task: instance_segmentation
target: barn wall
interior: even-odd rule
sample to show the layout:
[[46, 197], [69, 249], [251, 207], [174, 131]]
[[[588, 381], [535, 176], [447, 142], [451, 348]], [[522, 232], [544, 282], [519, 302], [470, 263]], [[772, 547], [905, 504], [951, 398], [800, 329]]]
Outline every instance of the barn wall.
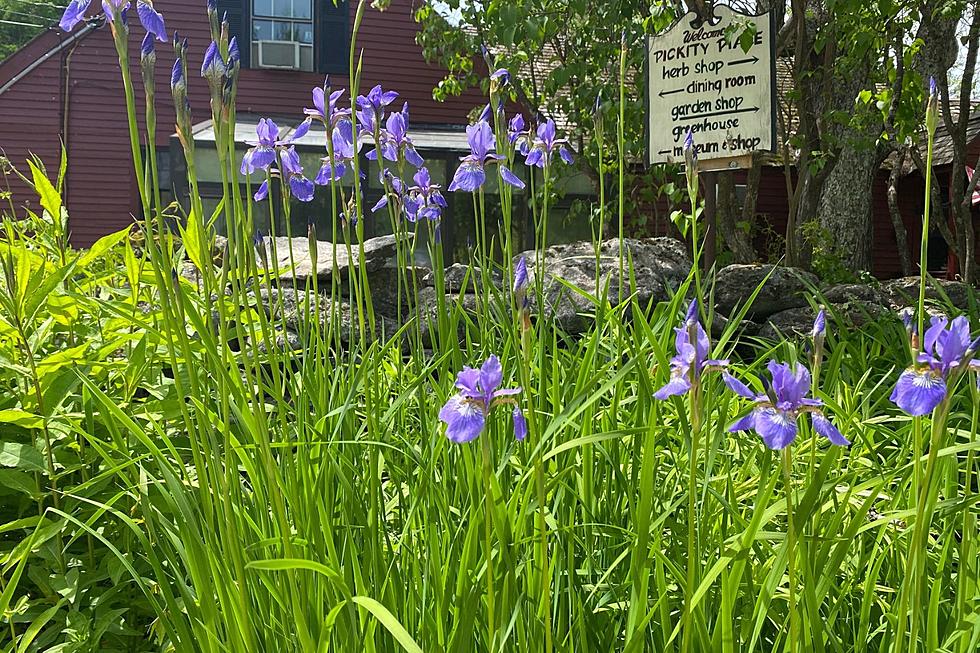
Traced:
[[[132, 169], [124, 100], [117, 59], [108, 27], [103, 26], [80, 39], [70, 56], [54, 56], [0, 95], [0, 147], [14, 164], [22, 165], [30, 151], [40, 155], [50, 169], [57, 169], [63, 110], [69, 161], [66, 183], [72, 241], [76, 246], [87, 246], [102, 235], [126, 226], [138, 210], [138, 194]], [[388, 11], [366, 10], [356, 48], [364, 52], [361, 90], [379, 83], [398, 91], [410, 103], [413, 125], [465, 125], [468, 112], [485, 101], [475, 89], [449, 103], [434, 102], [431, 91], [445, 72], [426, 63], [415, 40], [417, 25], [412, 21], [412, 0], [395, 0]], [[287, 125], [302, 121], [304, 107], [311, 106], [311, 89], [324, 81], [319, 73], [244, 69], [239, 82], [238, 111], [275, 116]], [[210, 118], [207, 83], [197, 75], [210, 39], [204, 0], [170, 0], [164, 11], [167, 28], [189, 38], [189, 94], [196, 123]], [[158, 147], [167, 147], [175, 120], [169, 87], [173, 55], [170, 43], [159, 43], [156, 73], [158, 128], [155, 140]], [[53, 31], [42, 35], [0, 66], [0, 86], [67, 36]], [[138, 62], [143, 29], [135, 24], [130, 36], [130, 60], [139, 108], [143, 94]], [[17, 204], [34, 202], [33, 194], [21, 184], [12, 183]], [[332, 75], [333, 88], [347, 87], [345, 76]], [[62, 65], [66, 70], [67, 83], [58, 83]], [[351, 3], [352, 23], [357, 3]]]

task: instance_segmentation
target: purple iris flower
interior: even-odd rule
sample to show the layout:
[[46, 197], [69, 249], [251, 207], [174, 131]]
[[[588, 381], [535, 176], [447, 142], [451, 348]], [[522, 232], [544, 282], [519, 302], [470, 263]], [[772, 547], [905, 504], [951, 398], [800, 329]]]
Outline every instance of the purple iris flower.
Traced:
[[391, 190], [384, 193], [377, 203], [371, 208], [371, 212], [375, 213], [387, 206], [389, 202], [389, 198], [394, 200], [397, 206], [402, 203], [405, 193], [405, 186], [401, 179], [397, 177], [389, 170], [384, 170], [381, 176], [382, 184], [386, 181]]
[[511, 77], [509, 71], [504, 68], [500, 68], [490, 75], [490, 79], [496, 82], [501, 85], [507, 85], [510, 81]]
[[186, 90], [186, 83], [184, 79], [182, 59], [178, 58], [174, 61], [171, 78], [171, 86], [172, 90], [176, 95]]
[[356, 99], [356, 103], [359, 108], [357, 115], [358, 120], [365, 131], [372, 133], [383, 119], [385, 108], [398, 98], [398, 93], [393, 91], [383, 91], [380, 84], [372, 88], [367, 95], [359, 95]]
[[766, 446], [773, 450], [780, 450], [794, 442], [798, 432], [798, 420], [801, 414], [809, 412], [814, 430], [840, 447], [851, 444], [822, 412], [822, 401], [807, 396], [811, 386], [810, 371], [798, 362], [794, 367], [788, 364], [769, 361], [768, 368], [772, 380], [765, 395], [756, 395], [743, 383], [726, 372], [723, 375], [724, 383], [739, 396], [754, 401], [755, 405], [750, 413], [738, 420], [728, 428], [730, 432], [754, 430], [761, 436]]
[[512, 292], [517, 306], [522, 313], [528, 308], [529, 301], [527, 297], [527, 289], [529, 285], [529, 277], [526, 258], [521, 255], [514, 267], [514, 275], [512, 287]]
[[930, 98], [936, 98], [938, 93], [937, 88], [937, 83], [935, 77], [931, 76], [929, 80], [929, 94]]
[[489, 122], [492, 116], [492, 111], [491, 104], [487, 103], [481, 112], [478, 118], [478, 122], [482, 121], [485, 122]]
[[280, 129], [272, 119], [261, 118], [256, 128], [258, 139], [244, 141], [253, 147], [247, 151], [242, 160], [241, 174], [250, 174], [257, 170], [266, 170], [276, 161], [276, 149], [288, 146], [308, 133], [310, 126], [310, 121], [306, 120], [299, 125], [287, 139], [279, 139]]
[[221, 56], [217, 42], [212, 40], [205, 53], [201, 71], [201, 76], [209, 81], [216, 82], [222, 78], [226, 71], [226, 66]]
[[441, 192], [440, 186], [432, 183], [430, 173], [426, 167], [420, 167], [413, 178], [414, 185], [409, 187], [403, 200], [407, 219], [413, 223], [423, 219], [435, 222], [441, 220], [442, 210], [448, 206]]
[[314, 108], [312, 109], [308, 108], [304, 110], [305, 114], [319, 119], [332, 128], [336, 126], [341, 120], [349, 120], [351, 113], [350, 108], [337, 108], [337, 103], [344, 93], [344, 89], [330, 92], [329, 96], [325, 95], [330, 86], [326, 84], [324, 88], [314, 88], [312, 92]]
[[253, 199], [257, 202], [260, 202], [268, 196], [269, 189], [269, 185], [268, 180], [263, 180], [263, 181], [253, 195]]
[[232, 36], [228, 45], [228, 56], [227, 69], [231, 71], [235, 70], [240, 64], [240, 51], [237, 39], [237, 36]]
[[[398, 162], [400, 154], [409, 163], [417, 168], [424, 164], [422, 157], [418, 154], [408, 134], [408, 104], [405, 103], [401, 112], [394, 112], [388, 116], [385, 129], [380, 133], [380, 147], [383, 157], [389, 161]], [[365, 155], [370, 160], [377, 160], [377, 150], [373, 149]]]
[[697, 162], [698, 158], [692, 130], [689, 128], [686, 133], [684, 141], [683, 149], [686, 165], [689, 170], [693, 170], [693, 169]]
[[351, 167], [356, 153], [352, 123], [348, 120], [341, 120], [332, 132], [331, 138], [333, 153], [332, 164], [330, 156], [324, 157], [322, 165], [315, 179], [316, 184], [327, 186], [334, 181], [338, 181], [343, 178]]
[[570, 166], [575, 160], [567, 147], [565, 139], [556, 139], [556, 127], [553, 119], [548, 119], [537, 127], [536, 137], [530, 147], [525, 161], [527, 165], [542, 168], [549, 166], [556, 150], [563, 161]]
[[811, 335], [814, 340], [824, 337], [826, 332], [826, 311], [822, 307], [818, 312], [813, 325]]
[[508, 140], [522, 156], [527, 156], [530, 150], [531, 139], [530, 132], [526, 127], [525, 121], [522, 114], [515, 114], [508, 123], [508, 133], [507, 131]]
[[971, 360], [980, 345], [980, 338], [971, 342], [969, 320], [963, 315], [950, 322], [946, 317], [934, 316], [924, 335], [923, 347], [914, 365], [901, 374], [890, 398], [900, 409], [913, 416], [922, 416], [931, 413], [946, 397], [950, 377], [964, 370], [980, 370], [980, 360]]
[[295, 146], [290, 146], [282, 151], [281, 158], [282, 168], [287, 180], [292, 195], [301, 201], [306, 202], [312, 201], [314, 194], [314, 183], [305, 177], [301, 162], [298, 154], [295, 149]]
[[143, 0], [137, 1], [137, 13], [140, 21], [147, 33], [152, 34], [160, 41], [164, 42], [168, 40], [164, 20], [161, 14], [156, 11], [152, 4]]
[[142, 40], [140, 50], [142, 62], [149, 62], [151, 57], [152, 57], [155, 62], [155, 50], [154, 37], [151, 33], [147, 32]]
[[511, 397], [520, 393], [521, 388], [498, 389], [502, 382], [503, 374], [501, 364], [497, 356], [491, 355], [479, 369], [465, 367], [458, 375], [454, 386], [460, 391], [448, 400], [439, 413], [439, 418], [447, 425], [446, 434], [451, 441], [458, 443], [465, 443], [476, 439], [484, 430], [490, 410], [503, 403], [515, 403], [512, 415], [514, 427], [514, 434], [517, 440], [523, 440], [527, 434], [527, 424], [522, 412]]
[[654, 397], [659, 400], [664, 400], [670, 397], [686, 394], [705, 371], [724, 370], [730, 361], [724, 360], [709, 359], [710, 343], [707, 333], [697, 318], [698, 304], [694, 299], [689, 305], [684, 324], [675, 328], [675, 343], [676, 355], [670, 360], [671, 377], [667, 384], [654, 393]]
[[[448, 189], [450, 192], [458, 190], [472, 192], [480, 188], [486, 181], [485, 166], [489, 163], [498, 163], [506, 159], [502, 156], [494, 153], [495, 145], [495, 138], [489, 123], [482, 121], [467, 127], [466, 131], [470, 149], [470, 154], [461, 158], [461, 162]], [[498, 169], [502, 180], [512, 186], [519, 188], [524, 188], [525, 184], [505, 166], [501, 164]]]

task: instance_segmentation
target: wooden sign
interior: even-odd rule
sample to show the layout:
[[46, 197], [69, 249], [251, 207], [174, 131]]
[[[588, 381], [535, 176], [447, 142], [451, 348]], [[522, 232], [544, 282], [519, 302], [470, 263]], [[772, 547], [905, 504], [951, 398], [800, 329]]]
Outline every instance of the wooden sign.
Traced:
[[712, 160], [728, 159], [737, 166], [753, 152], [773, 150], [775, 143], [775, 86], [774, 37], [769, 14], [753, 16], [741, 14], [724, 5], [715, 5], [713, 21], [700, 22], [695, 12], [688, 13], [662, 34], [648, 39], [647, 93], [648, 162], [653, 164], [683, 161], [683, 142], [688, 129], [693, 132], [699, 160], [709, 167]]

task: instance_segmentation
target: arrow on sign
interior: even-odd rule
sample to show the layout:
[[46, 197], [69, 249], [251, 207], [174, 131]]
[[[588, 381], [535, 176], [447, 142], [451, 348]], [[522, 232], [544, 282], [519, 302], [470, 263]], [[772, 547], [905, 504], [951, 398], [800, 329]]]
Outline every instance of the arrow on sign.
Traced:
[[753, 64], [759, 62], [759, 58], [754, 56], [753, 57], [745, 59], [729, 62], [729, 65], [736, 65], [749, 63]]
[[661, 155], [665, 154], [668, 154], [672, 152], [672, 149], [668, 148], [668, 149], [661, 150], [657, 153]]
[[686, 90], [682, 88], [683, 89], [678, 89], [667, 91], [662, 90], [659, 92], [659, 96], [662, 97], [669, 95], [678, 93], [683, 92]]
[[758, 107], [752, 107], [754, 108], [749, 108], [708, 113], [697, 114], [678, 119], [679, 122], [691, 121], [701, 119], [701, 118], [722, 116], [750, 112], [757, 112], [761, 109]]

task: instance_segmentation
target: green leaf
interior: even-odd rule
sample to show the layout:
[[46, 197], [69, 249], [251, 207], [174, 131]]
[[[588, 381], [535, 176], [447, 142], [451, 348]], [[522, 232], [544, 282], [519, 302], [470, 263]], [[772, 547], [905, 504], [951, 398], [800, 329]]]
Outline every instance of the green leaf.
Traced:
[[16, 493], [22, 493], [35, 500], [41, 497], [41, 492], [40, 492], [34, 475], [26, 472], [9, 469], [0, 469], [0, 488], [4, 488]]
[[35, 188], [40, 198], [40, 202], [42, 206], [56, 224], [61, 219], [62, 200], [61, 196], [42, 171], [33, 161], [28, 161], [32, 176]]
[[93, 262], [100, 259], [108, 252], [128, 237], [129, 231], [128, 227], [118, 231], [104, 236], [94, 243], [90, 249], [79, 259], [78, 266], [81, 268], [85, 268]]
[[20, 409], [6, 409], [0, 411], [0, 423], [13, 424], [28, 429], [36, 429], [42, 427], [43, 421], [41, 417]]
[[204, 270], [206, 260], [209, 264], [210, 253], [205, 249], [209, 241], [200, 217], [195, 210], [191, 210], [187, 218], [187, 222], [186, 227], [181, 227], [181, 238], [188, 257], [199, 270]]
[[401, 624], [384, 605], [371, 598], [363, 596], [356, 596], [352, 598], [353, 602], [367, 609], [389, 632], [402, 647], [411, 653], [422, 653], [422, 649], [415, 641]]
[[0, 466], [16, 468], [31, 471], [45, 472], [44, 461], [41, 452], [36, 449], [32, 446], [27, 444], [11, 442], [5, 442], [0, 445]]

